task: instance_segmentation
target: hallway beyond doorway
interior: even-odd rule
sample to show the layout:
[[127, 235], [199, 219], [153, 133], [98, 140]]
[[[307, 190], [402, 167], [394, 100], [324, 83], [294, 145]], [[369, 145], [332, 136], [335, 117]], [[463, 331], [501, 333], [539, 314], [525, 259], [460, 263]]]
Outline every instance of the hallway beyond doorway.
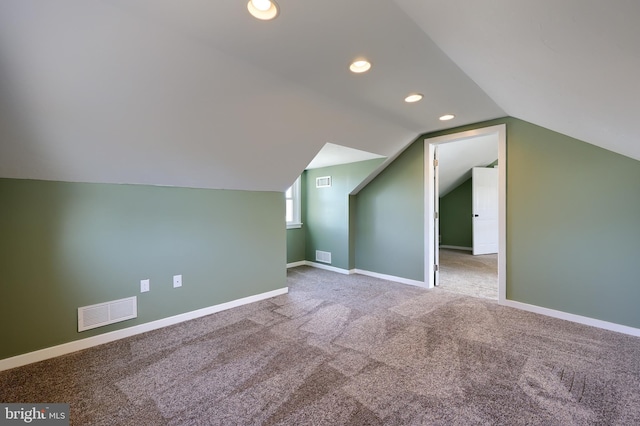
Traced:
[[473, 256], [470, 252], [465, 251], [440, 248], [440, 269], [439, 288], [452, 292], [473, 296], [497, 300], [498, 292], [497, 254]]

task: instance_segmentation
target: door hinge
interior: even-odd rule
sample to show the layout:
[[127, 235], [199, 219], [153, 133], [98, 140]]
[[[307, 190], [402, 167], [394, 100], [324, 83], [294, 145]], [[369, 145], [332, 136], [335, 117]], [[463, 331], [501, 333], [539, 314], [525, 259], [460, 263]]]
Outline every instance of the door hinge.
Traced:
[[439, 163], [438, 160], [439, 159], [434, 159], [433, 162], [433, 166], [436, 167], [437, 167]]
[[439, 270], [439, 265], [435, 264], [434, 267], [434, 272], [438, 272]]
[[436, 210], [436, 212], [434, 212], [434, 218], [437, 219], [439, 218], [439, 214]]

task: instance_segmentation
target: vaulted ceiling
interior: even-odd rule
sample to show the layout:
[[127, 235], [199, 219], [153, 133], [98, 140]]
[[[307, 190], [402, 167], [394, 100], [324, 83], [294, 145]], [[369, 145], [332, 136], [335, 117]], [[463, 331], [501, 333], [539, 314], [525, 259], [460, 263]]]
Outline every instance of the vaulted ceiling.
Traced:
[[[364, 0], [336, 1], [277, 0], [282, 12], [273, 22], [258, 21], [247, 13], [246, 0], [51, 0], [3, 0], [0, 4], [0, 176], [84, 182], [132, 183], [215, 188], [281, 191], [288, 187], [327, 142], [391, 157], [421, 133], [511, 115], [640, 160], [640, 143], [633, 127], [640, 107], [640, 85], [635, 81], [640, 64], [640, 3], [633, 1], [542, 0], [532, 1], [493, 0], [488, 2], [413, 0], [378, 1]], [[369, 72], [357, 75], [348, 71], [349, 62], [363, 55], [374, 64]], [[423, 101], [407, 105], [403, 97], [412, 92], [424, 93]], [[444, 123], [437, 118], [446, 113], [455, 113], [456, 119]]]

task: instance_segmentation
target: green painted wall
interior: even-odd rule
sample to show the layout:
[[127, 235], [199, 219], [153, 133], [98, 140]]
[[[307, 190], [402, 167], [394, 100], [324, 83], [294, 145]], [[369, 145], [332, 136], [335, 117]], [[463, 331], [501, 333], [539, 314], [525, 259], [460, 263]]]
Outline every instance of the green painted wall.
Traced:
[[507, 292], [510, 299], [634, 327], [640, 328], [640, 310], [637, 305], [640, 298], [640, 232], [640, 162], [513, 118], [508, 125], [508, 172], [507, 209], [508, 253]]
[[348, 269], [351, 270], [356, 268], [355, 256], [356, 254], [356, 234], [357, 212], [357, 206], [356, 199], [354, 195], [349, 195], [349, 224], [348, 228], [349, 232], [348, 238], [349, 250], [349, 262]]
[[306, 239], [305, 234], [307, 229], [301, 228], [296, 228], [294, 229], [287, 229], [286, 233], [287, 255], [287, 263], [292, 263], [305, 260]]
[[[193, 189], [128, 185], [89, 184], [0, 179], [0, 270], [2, 294], [0, 303], [0, 359], [261, 293], [285, 287], [285, 245], [284, 198], [283, 193]], [[77, 333], [77, 307], [138, 295], [138, 319]], [[139, 280], [151, 279], [151, 292], [139, 294]], [[173, 274], [183, 274], [183, 288], [172, 289]]]
[[462, 247], [472, 247], [472, 179], [470, 178], [461, 184], [439, 200], [441, 245], [448, 245]]
[[507, 298], [513, 300], [630, 326], [640, 328], [640, 310], [636, 307], [640, 296], [640, 225], [640, 162], [514, 118], [504, 118], [434, 133], [421, 137], [399, 158], [357, 195], [357, 209], [356, 264], [358, 268], [423, 281], [424, 234], [423, 225], [423, 168], [422, 157], [424, 137], [434, 137], [503, 123], [507, 123]]
[[[354, 252], [350, 249], [350, 241], [354, 241], [350, 234], [350, 202], [349, 193], [377, 168], [385, 159], [375, 159], [364, 161], [304, 171], [306, 181], [303, 190], [305, 194], [303, 201], [303, 227], [306, 231], [306, 260], [315, 262], [315, 250], [327, 251], [332, 253], [332, 266], [343, 269], [351, 269], [354, 263], [349, 254]], [[327, 188], [315, 188], [316, 177], [331, 176], [332, 180], [332, 186]]]
[[424, 150], [421, 137], [418, 142], [414, 143], [380, 174], [356, 195], [355, 227], [356, 231], [355, 242], [355, 263], [357, 269], [397, 276], [422, 281], [424, 272]]

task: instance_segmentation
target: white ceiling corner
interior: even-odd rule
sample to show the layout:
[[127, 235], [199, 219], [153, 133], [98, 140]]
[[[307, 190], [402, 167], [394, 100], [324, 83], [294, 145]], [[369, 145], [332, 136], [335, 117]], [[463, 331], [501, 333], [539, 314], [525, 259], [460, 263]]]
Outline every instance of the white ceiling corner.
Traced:
[[382, 158], [386, 158], [384, 156], [356, 149], [330, 143], [326, 143], [323, 147], [305, 169], [313, 169], [337, 165], [346, 164], [369, 160]]

